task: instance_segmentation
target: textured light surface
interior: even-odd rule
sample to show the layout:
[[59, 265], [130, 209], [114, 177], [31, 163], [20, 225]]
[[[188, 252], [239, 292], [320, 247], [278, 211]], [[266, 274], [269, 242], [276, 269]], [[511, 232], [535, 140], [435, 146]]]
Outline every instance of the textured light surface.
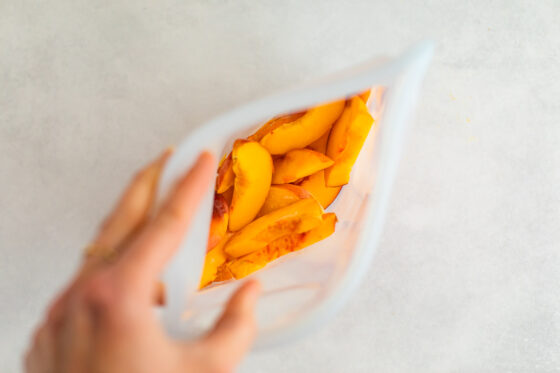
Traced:
[[369, 277], [340, 314], [326, 327], [292, 346], [253, 354], [242, 365], [241, 372], [547, 372], [560, 370], [560, 103], [560, 26], [558, 1], [426, 1], [422, 2], [360, 1], [104, 1], [68, 0], [35, 2], [0, 0], [0, 372], [19, 372], [22, 352], [48, 301], [69, 277], [91, 235], [136, 168], [216, 114], [271, 91], [357, 63], [377, 54], [394, 54], [420, 38], [431, 37], [439, 42], [424, 88], [415, 122], [394, 189], [387, 225]]

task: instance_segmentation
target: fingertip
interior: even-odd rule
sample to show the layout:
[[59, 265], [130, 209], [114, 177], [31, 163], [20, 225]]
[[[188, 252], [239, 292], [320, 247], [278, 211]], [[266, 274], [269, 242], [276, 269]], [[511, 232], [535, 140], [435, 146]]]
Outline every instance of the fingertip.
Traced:
[[233, 295], [224, 310], [222, 315], [215, 325], [213, 330], [204, 338], [204, 342], [214, 353], [219, 354], [220, 361], [229, 364], [234, 365], [238, 363], [251, 346], [257, 334], [258, 327], [255, 315], [255, 305], [261, 290], [261, 285], [257, 280], [251, 279], [242, 284]]
[[255, 279], [251, 279], [242, 284], [234, 294], [230, 300], [227, 308], [230, 310], [235, 310], [239, 311], [244, 314], [253, 314], [254, 310], [258, 297], [260, 293], [261, 286], [259, 282]]
[[211, 179], [213, 167], [213, 156], [209, 151], [204, 151], [199, 154], [197, 158], [185, 174], [177, 181], [173, 192], [167, 198], [167, 206], [176, 203], [177, 196], [183, 196], [186, 191], [188, 196], [197, 196], [193, 198], [197, 201], [200, 196], [205, 190]]
[[245, 294], [244, 295], [247, 301], [253, 304], [255, 303], [261, 291], [261, 285], [259, 281], [255, 279], [250, 279], [243, 284], [243, 290]]
[[209, 151], [205, 150], [203, 151], [202, 151], [198, 157], [197, 162], [197, 164], [202, 166], [205, 168], [211, 168], [214, 163], [215, 156]]
[[193, 181], [200, 182], [202, 183], [206, 181], [210, 180], [212, 173], [213, 175], [214, 156], [208, 151], [202, 151], [198, 156], [196, 160], [188, 172], [184, 175], [183, 180], [190, 184]]
[[199, 154], [197, 159], [192, 167], [183, 180], [188, 183], [195, 182], [201, 186], [206, 186], [210, 181], [214, 173], [214, 158], [213, 154], [208, 151], [204, 151]]

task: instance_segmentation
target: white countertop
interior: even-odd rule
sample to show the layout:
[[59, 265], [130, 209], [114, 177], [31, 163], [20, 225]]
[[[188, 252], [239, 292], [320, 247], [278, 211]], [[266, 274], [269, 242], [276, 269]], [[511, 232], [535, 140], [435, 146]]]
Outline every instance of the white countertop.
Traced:
[[392, 198], [388, 221], [369, 276], [341, 313], [329, 325], [299, 343], [276, 350], [253, 354], [242, 364], [241, 372], [560, 372], [560, 26], [558, 1], [427, 1], [408, 5], [385, 1], [123, 1], [64, 0], [32, 3], [19, 0], [2, 0], [0, 9], [0, 372], [18, 372], [22, 353], [33, 327], [51, 297], [68, 278], [97, 225], [135, 169], [213, 115], [257, 96], [348, 66], [379, 54], [394, 54], [420, 38], [431, 37], [438, 43]]

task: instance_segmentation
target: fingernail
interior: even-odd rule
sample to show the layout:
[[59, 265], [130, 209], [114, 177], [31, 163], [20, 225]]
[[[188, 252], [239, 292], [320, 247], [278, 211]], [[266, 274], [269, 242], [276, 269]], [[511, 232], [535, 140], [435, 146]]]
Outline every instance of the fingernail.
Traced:
[[213, 154], [209, 151], [208, 150], [204, 150], [200, 153], [199, 158], [199, 159], [206, 158], [213, 158]]
[[205, 167], [210, 167], [213, 163], [214, 158], [212, 153], [208, 151], [204, 150], [199, 155], [195, 163], [196, 167], [202, 167], [207, 168]]

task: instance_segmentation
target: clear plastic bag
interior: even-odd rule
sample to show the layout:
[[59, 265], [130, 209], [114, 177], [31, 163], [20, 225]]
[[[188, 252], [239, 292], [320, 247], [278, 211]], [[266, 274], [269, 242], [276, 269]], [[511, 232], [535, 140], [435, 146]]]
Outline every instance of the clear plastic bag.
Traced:
[[[257, 316], [259, 328], [256, 347], [270, 346], [291, 341], [326, 323], [345, 302], [361, 281], [369, 266], [379, 239], [390, 194], [407, 128], [408, 121], [433, 52], [433, 43], [426, 41], [416, 45], [396, 59], [377, 59], [301, 87], [251, 102], [216, 118], [201, 126], [180, 144], [163, 172], [157, 199], [159, 204], [180, 175], [190, 168], [200, 151], [209, 150], [218, 157], [229, 151], [235, 138], [244, 138], [271, 117], [285, 113], [298, 111], [315, 105], [362, 92], [373, 87], [368, 106], [375, 123], [353, 168], [351, 179], [327, 211], [335, 211], [339, 220], [335, 233], [326, 239], [304, 249], [284, 256], [251, 275], [261, 281], [263, 292], [257, 306]], [[163, 275], [168, 304], [159, 311], [168, 333], [178, 338], [190, 338], [205, 332], [212, 325], [228, 298], [243, 280], [235, 281], [200, 291], [198, 287], [203, 266], [214, 193], [209, 191], [202, 201], [182, 244]]]

